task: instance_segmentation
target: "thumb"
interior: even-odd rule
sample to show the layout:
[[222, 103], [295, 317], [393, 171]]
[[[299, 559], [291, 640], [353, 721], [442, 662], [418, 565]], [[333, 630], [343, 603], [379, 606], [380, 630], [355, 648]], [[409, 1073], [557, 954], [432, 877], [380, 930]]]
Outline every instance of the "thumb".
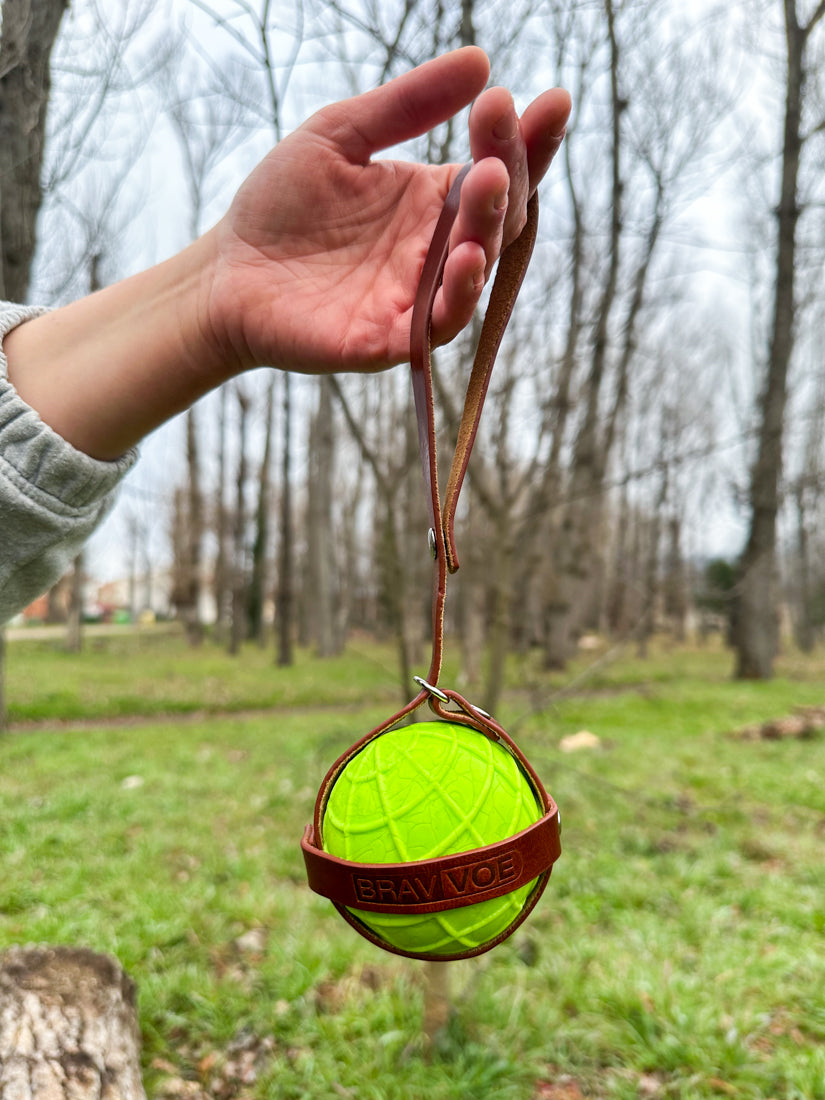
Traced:
[[308, 120], [302, 127], [331, 142], [353, 163], [366, 164], [373, 153], [426, 133], [464, 108], [484, 89], [490, 69], [488, 57], [479, 47], [469, 46], [450, 52], [420, 66], [371, 91], [323, 108]]

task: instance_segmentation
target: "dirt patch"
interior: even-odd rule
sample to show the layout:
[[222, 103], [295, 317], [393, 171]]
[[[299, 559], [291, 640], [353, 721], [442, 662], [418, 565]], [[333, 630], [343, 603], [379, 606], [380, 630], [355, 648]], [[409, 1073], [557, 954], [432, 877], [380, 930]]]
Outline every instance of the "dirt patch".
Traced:
[[819, 736], [825, 728], [825, 706], [819, 707], [800, 707], [793, 714], [783, 717], [767, 720], [761, 723], [751, 724], [731, 732], [729, 736], [737, 740], [748, 741], [794, 739], [809, 739]]

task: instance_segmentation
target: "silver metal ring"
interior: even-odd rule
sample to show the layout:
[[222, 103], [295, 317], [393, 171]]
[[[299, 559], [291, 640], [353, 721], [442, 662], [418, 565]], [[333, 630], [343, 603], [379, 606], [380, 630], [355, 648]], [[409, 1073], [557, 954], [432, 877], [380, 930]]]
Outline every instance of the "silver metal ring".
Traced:
[[449, 702], [449, 697], [437, 687], [431, 684], [421, 677], [415, 675], [413, 678], [418, 685], [442, 702]]

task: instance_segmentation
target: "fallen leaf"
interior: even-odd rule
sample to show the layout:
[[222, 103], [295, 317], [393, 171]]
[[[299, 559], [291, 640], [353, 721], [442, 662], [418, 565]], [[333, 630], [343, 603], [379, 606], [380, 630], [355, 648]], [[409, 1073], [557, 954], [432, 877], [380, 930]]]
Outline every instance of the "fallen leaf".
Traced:
[[739, 1094], [739, 1089], [730, 1083], [715, 1077], [707, 1078], [707, 1084], [729, 1096], [735, 1096]]
[[561, 1074], [556, 1081], [542, 1080], [536, 1082], [533, 1100], [584, 1100], [584, 1096], [577, 1082], [570, 1075]]
[[562, 752], [568, 753], [577, 751], [594, 749], [599, 748], [601, 743], [599, 737], [588, 730], [582, 730], [574, 734], [563, 737], [559, 743], [559, 747]]
[[234, 940], [235, 948], [242, 952], [255, 953], [259, 953], [263, 952], [266, 946], [266, 933], [264, 929], [260, 928], [252, 928]]
[[640, 1096], [647, 1097], [655, 1097], [659, 1095], [662, 1087], [662, 1083], [659, 1078], [652, 1074], [643, 1074], [638, 1080], [637, 1085]]

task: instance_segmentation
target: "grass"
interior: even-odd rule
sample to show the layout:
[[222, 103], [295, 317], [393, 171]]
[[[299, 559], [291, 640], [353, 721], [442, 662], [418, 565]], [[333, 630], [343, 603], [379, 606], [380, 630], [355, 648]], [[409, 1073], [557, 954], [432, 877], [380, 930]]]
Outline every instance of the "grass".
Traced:
[[70, 654], [54, 642], [23, 642], [8, 645], [8, 717], [11, 722], [66, 721], [87, 719], [195, 713], [222, 713], [275, 707], [296, 708], [360, 704], [374, 692], [391, 702], [400, 698], [391, 651], [364, 640], [353, 654], [334, 662], [318, 662], [306, 650], [296, 652], [296, 668], [276, 668], [272, 650], [249, 645], [236, 657], [230, 657], [223, 649], [208, 642], [196, 650], [186, 646], [179, 635], [165, 632], [137, 631], [131, 635], [88, 639], [84, 653]]
[[[788, 658], [770, 684], [737, 684], [729, 679], [730, 661], [720, 650], [657, 651], [646, 663], [625, 655], [579, 681], [580, 692], [567, 695], [529, 659], [513, 663], [503, 721], [516, 735], [562, 809], [564, 853], [534, 914], [512, 939], [479, 960], [449, 965], [454, 1015], [433, 1051], [425, 1052], [421, 1026], [428, 970], [373, 949], [306, 887], [298, 842], [324, 771], [337, 754], [396, 705], [392, 652], [366, 643], [339, 660], [321, 663], [302, 653], [295, 670], [276, 670], [251, 647], [234, 663], [208, 645], [193, 656], [175, 639], [113, 640], [75, 659], [35, 642], [9, 646], [10, 709], [14, 718], [49, 722], [0, 739], [0, 947], [22, 942], [80, 943], [117, 955], [138, 983], [149, 1094], [261, 1098], [355, 1097], [359, 1100], [547, 1100], [740, 1097], [744, 1100], [823, 1100], [825, 1096], [825, 787], [825, 740], [741, 741], [729, 733], [741, 725], [823, 701], [822, 658]], [[559, 739], [585, 727], [602, 738], [596, 752], [564, 754]], [[77, 731], [59, 722], [92, 717], [100, 724]], [[143, 713], [147, 721], [124, 727], [119, 719]], [[176, 721], [174, 711], [212, 711]]]

